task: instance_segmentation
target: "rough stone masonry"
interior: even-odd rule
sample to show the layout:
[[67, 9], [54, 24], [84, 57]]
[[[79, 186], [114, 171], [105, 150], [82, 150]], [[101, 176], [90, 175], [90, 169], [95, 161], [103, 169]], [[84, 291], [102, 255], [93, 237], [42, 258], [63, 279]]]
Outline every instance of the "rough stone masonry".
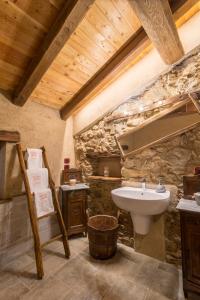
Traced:
[[[86, 176], [92, 175], [96, 167], [96, 163], [95, 159], [89, 158], [87, 154], [94, 153], [98, 155], [119, 154], [119, 150], [113, 136], [121, 134], [132, 128], [141, 124], [145, 120], [166, 108], [166, 106], [159, 106], [159, 101], [174, 96], [200, 88], [200, 47], [197, 47], [182, 60], [158, 77], [142, 90], [136, 92], [130, 100], [124, 102], [119, 106], [105, 115], [99, 120], [88, 128], [75, 136], [75, 148], [79, 165]], [[127, 158], [122, 163], [122, 176], [124, 180], [138, 181], [141, 176], [145, 176], [148, 182], [157, 183], [158, 177], [162, 175], [166, 184], [172, 184], [178, 187], [178, 193], [175, 201], [172, 201], [165, 216], [165, 258], [168, 262], [179, 263], [181, 254], [180, 249], [180, 238], [179, 215], [176, 209], [176, 204], [182, 193], [182, 174], [192, 174], [194, 166], [200, 165], [200, 126], [196, 128], [162, 143], [146, 149], [135, 155]], [[126, 244], [134, 247], [133, 238], [130, 234], [130, 228], [120, 233], [125, 236]], [[143, 112], [138, 111], [141, 104], [145, 108]], [[95, 198], [91, 207], [94, 211], [95, 205]], [[112, 201], [109, 199], [105, 198], [104, 201]], [[126, 221], [125, 226], [131, 223]], [[126, 243], [128, 239], [131, 243]], [[102, 205], [102, 214], [104, 212]]]

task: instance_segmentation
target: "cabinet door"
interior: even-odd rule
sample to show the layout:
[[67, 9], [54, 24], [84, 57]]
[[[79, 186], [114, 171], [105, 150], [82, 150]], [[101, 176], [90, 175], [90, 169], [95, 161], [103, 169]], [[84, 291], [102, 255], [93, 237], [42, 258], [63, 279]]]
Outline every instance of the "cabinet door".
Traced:
[[70, 227], [79, 226], [84, 226], [85, 224], [84, 201], [80, 200], [81, 201], [70, 201], [70, 206], [69, 208], [70, 212], [70, 216], [69, 220], [70, 224], [69, 225]]
[[200, 217], [199, 215], [191, 214], [187, 214], [184, 221], [185, 225], [184, 226], [185, 231], [184, 234], [185, 256], [186, 279], [190, 281], [199, 285], [200, 283]]

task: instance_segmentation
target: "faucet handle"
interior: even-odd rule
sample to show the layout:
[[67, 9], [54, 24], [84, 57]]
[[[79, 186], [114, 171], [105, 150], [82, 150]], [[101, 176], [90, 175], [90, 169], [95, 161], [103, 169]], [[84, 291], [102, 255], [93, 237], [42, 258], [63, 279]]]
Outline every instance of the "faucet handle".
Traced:
[[156, 192], [161, 193], [167, 192], [166, 191], [166, 189], [164, 185], [164, 178], [165, 177], [161, 176], [159, 178], [159, 184], [157, 185]]
[[159, 176], [158, 180], [159, 182], [159, 184], [163, 184], [164, 182], [164, 176]]

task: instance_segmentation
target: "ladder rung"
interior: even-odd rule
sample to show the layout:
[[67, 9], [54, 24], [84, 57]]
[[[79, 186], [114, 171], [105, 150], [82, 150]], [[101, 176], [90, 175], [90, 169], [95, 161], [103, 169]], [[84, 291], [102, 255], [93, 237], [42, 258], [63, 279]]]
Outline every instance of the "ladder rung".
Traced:
[[37, 220], [40, 220], [47, 217], [52, 216], [57, 214], [57, 211], [52, 211], [54, 212], [51, 212], [47, 214], [37, 218]]
[[63, 235], [61, 234], [59, 235], [58, 235], [45, 242], [41, 244], [41, 248], [42, 248], [47, 245], [50, 244], [50, 243], [55, 241], [63, 237]]

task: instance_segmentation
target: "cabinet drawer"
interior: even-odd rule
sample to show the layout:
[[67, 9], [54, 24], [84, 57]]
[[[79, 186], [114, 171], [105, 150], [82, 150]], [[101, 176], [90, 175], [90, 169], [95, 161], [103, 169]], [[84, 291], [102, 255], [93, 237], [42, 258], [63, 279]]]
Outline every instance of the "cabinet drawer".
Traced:
[[70, 202], [74, 202], [82, 200], [82, 201], [86, 199], [86, 191], [72, 191], [74, 192], [70, 192], [68, 195], [68, 200], [69, 198]]
[[184, 216], [184, 220], [185, 224], [197, 226], [200, 226], [200, 213], [199, 215], [186, 213]]

